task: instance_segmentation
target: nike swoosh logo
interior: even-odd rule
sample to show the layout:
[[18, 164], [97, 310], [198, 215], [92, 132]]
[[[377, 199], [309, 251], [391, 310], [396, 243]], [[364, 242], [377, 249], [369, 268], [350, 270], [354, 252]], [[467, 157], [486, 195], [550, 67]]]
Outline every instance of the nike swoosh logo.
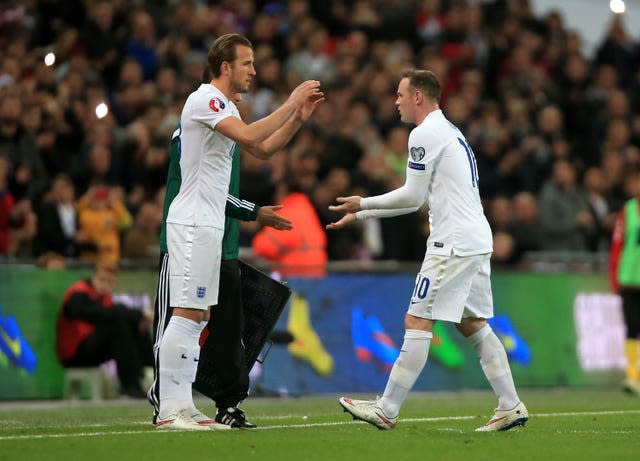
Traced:
[[495, 418], [491, 420], [487, 423], [486, 422], [485, 426], [488, 426], [502, 420], [506, 418], [506, 416], [502, 416], [502, 417]]
[[182, 359], [187, 359], [186, 353], [185, 355], [184, 352], [181, 356]]
[[410, 304], [414, 304], [422, 302], [423, 301], [411, 301]]
[[19, 338], [15, 339], [10, 337], [4, 329], [4, 328], [0, 327], [0, 336], [7, 345], [12, 354], [13, 354], [17, 360], [21, 357], [22, 350], [20, 340]]
[[376, 415], [387, 424], [390, 428], [394, 428], [396, 424], [396, 423], [392, 421], [387, 418], [380, 412], [375, 412]]
[[158, 427], [174, 422], [176, 418], [169, 418], [171, 419], [161, 420], [157, 422], [156, 422], [155, 426]]

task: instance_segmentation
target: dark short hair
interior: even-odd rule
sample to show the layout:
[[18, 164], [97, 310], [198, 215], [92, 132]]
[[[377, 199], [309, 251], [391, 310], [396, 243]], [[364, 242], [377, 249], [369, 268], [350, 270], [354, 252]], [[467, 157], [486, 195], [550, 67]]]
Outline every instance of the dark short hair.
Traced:
[[404, 71], [401, 75], [401, 79], [408, 78], [409, 80], [409, 85], [416, 90], [421, 91], [424, 95], [435, 103], [439, 102], [441, 95], [441, 86], [439, 81], [435, 74], [432, 71], [411, 69]]
[[220, 77], [221, 73], [220, 67], [223, 62], [226, 61], [230, 63], [236, 59], [236, 46], [239, 45], [246, 46], [253, 49], [252, 44], [245, 36], [238, 34], [225, 34], [216, 39], [211, 46], [208, 53], [208, 62], [213, 78]]

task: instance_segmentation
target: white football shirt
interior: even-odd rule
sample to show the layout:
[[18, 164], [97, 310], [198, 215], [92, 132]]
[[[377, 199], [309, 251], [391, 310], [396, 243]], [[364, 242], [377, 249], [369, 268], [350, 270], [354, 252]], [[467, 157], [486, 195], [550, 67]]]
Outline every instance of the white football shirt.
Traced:
[[439, 249], [453, 249], [453, 253], [460, 256], [488, 253], [492, 251], [492, 233], [483, 211], [479, 193], [479, 181], [475, 156], [465, 137], [456, 126], [446, 119], [441, 110], [436, 110], [428, 115], [422, 122], [411, 131], [408, 144], [409, 151], [407, 169], [407, 175], [423, 176], [426, 190], [426, 201], [429, 207], [430, 234], [427, 243], [427, 253], [440, 253]]
[[240, 118], [238, 110], [234, 103], [230, 101], [212, 84], [201, 84], [197, 90], [190, 94], [183, 108], [181, 116], [181, 149], [180, 167], [182, 180], [179, 192], [171, 203], [167, 217], [167, 222], [185, 225], [204, 226], [224, 229], [225, 208], [230, 178], [235, 142], [215, 130], [216, 126], [221, 120], [232, 116]]

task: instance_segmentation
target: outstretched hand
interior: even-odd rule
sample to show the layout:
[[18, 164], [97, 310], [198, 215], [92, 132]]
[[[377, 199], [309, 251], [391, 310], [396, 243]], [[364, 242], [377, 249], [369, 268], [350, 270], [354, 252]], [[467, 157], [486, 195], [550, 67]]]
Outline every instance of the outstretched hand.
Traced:
[[336, 201], [340, 205], [331, 205], [327, 208], [331, 211], [346, 213], [342, 218], [335, 222], [331, 223], [326, 226], [326, 229], [331, 230], [340, 229], [355, 221], [356, 221], [356, 212], [362, 210], [360, 205], [362, 198], [359, 196], [351, 196], [347, 197], [337, 197]]
[[351, 196], [349, 197], [337, 197], [335, 201], [341, 204], [339, 205], [331, 205], [327, 208], [331, 211], [341, 212], [346, 213], [354, 213], [361, 210], [360, 204], [363, 197], [357, 196]]
[[342, 218], [335, 222], [329, 223], [326, 227], [326, 229], [331, 230], [341, 229], [342, 228], [355, 221], [356, 221], [356, 217], [355, 213], [347, 213], [349, 214], [345, 214]]
[[292, 222], [277, 213], [284, 206], [280, 205], [274, 206], [263, 206], [259, 209], [258, 214], [256, 221], [265, 226], [271, 227], [277, 230], [291, 230], [293, 226]]
[[[305, 112], [305, 107], [308, 106], [306, 110], [313, 109], [308, 114], [306, 118], [308, 118], [317, 106], [324, 98], [324, 94], [320, 89], [320, 82], [316, 80], [307, 80], [298, 85], [292, 92], [289, 98], [290, 101], [294, 106], [299, 117], [301, 117], [300, 111]], [[307, 120], [303, 118], [302, 120]]]
[[306, 100], [300, 108], [296, 110], [295, 115], [300, 122], [304, 122], [309, 119], [318, 106], [325, 100], [324, 96], [325, 95], [321, 92], [315, 94], [310, 98]]

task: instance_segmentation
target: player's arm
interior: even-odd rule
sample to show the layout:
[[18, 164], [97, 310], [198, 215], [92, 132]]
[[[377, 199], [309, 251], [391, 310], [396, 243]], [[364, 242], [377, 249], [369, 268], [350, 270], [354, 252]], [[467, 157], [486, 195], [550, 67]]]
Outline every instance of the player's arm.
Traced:
[[369, 210], [363, 210], [353, 213], [348, 213], [341, 217], [338, 221], [330, 223], [326, 226], [326, 229], [333, 230], [342, 228], [353, 222], [370, 219], [387, 218], [411, 213], [417, 211], [418, 207], [408, 207], [410, 208], [391, 209]]
[[303, 121], [292, 115], [285, 123], [284, 125], [277, 130], [255, 148], [245, 148], [248, 152], [258, 158], [265, 160], [270, 158], [275, 153], [281, 150], [292, 138], [302, 125]]
[[429, 176], [408, 174], [407, 175], [404, 185], [397, 189], [382, 195], [364, 198], [360, 205], [362, 210], [384, 210], [408, 208], [418, 208], [423, 204], [426, 199], [426, 193]]
[[278, 230], [291, 230], [293, 226], [291, 221], [276, 212], [283, 208], [283, 205], [271, 206], [265, 206], [261, 207], [249, 201], [240, 199], [228, 193], [225, 211], [225, 215], [237, 219], [245, 221], [256, 221], [265, 226], [272, 227]]
[[[300, 127], [305, 119], [304, 115], [310, 107], [314, 109], [325, 98], [320, 89], [320, 82], [311, 79], [302, 83], [295, 89], [285, 103], [270, 115], [248, 125], [238, 118], [234, 117], [228, 117], [222, 120], [217, 124], [216, 129], [225, 136], [235, 141], [254, 156], [265, 160], [285, 145]], [[272, 138], [270, 142], [264, 143], [268, 138]]]
[[231, 194], [228, 194], [225, 209], [225, 214], [226, 216], [244, 221], [253, 221], [257, 218], [260, 207], [252, 202], [238, 198]]
[[399, 188], [385, 194], [371, 197], [363, 198], [359, 196], [343, 197], [339, 197], [335, 200], [341, 205], [331, 205], [328, 210], [347, 213], [354, 213], [364, 210], [387, 210], [410, 209], [414, 211], [422, 205], [426, 199], [425, 193], [430, 175], [419, 175], [407, 174], [404, 185]]
[[250, 152], [255, 156], [259, 158], [268, 158], [274, 153], [280, 151], [291, 139], [301, 126], [313, 113], [319, 104], [324, 101], [324, 96], [309, 99], [289, 118], [285, 124], [269, 137], [261, 144], [261, 152]]

